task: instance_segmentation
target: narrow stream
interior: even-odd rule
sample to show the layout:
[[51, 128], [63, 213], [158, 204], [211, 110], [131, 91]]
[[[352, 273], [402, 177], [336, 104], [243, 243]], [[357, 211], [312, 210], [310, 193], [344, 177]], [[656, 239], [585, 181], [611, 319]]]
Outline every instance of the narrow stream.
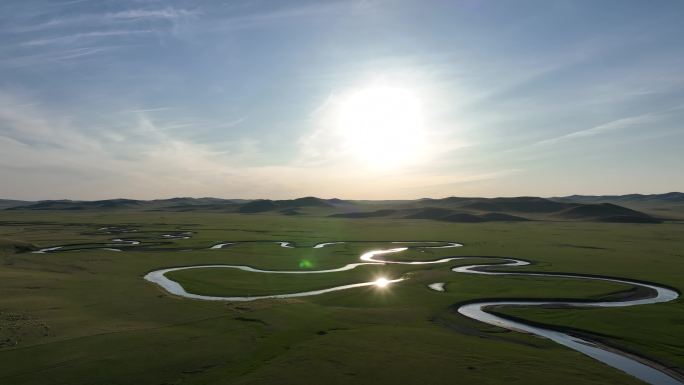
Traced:
[[[677, 299], [679, 294], [671, 289], [650, 284], [623, 279], [602, 277], [556, 274], [508, 272], [498, 272], [482, 270], [492, 265], [471, 265], [453, 268], [452, 271], [460, 273], [496, 275], [537, 276], [605, 281], [628, 284], [649, 289], [653, 294], [648, 297], [639, 299], [622, 301], [604, 301], [590, 302], [546, 300], [542, 301], [532, 300], [510, 301], [503, 300], [469, 303], [458, 308], [458, 312], [465, 316], [485, 323], [514, 331], [532, 334], [549, 339], [627, 373], [648, 383], [656, 385], [682, 385], [682, 382], [659, 370], [655, 367], [654, 363], [639, 359], [617, 350], [604, 347], [590, 340], [561, 332], [513, 320], [487, 312], [487, 308], [493, 306], [540, 306], [559, 305], [572, 307], [597, 308], [621, 307], [668, 302]], [[519, 266], [528, 265], [528, 262], [508, 258], [508, 263], [496, 265], [497, 267], [506, 266]]]
[[[236, 296], [232, 297], [210, 296], [189, 293], [178, 283], [167, 278], [165, 274], [172, 271], [207, 268], [237, 269], [256, 273], [277, 274], [321, 274], [352, 270], [359, 266], [390, 264], [415, 265], [440, 264], [462, 259], [482, 258], [495, 259], [496, 263], [454, 267], [452, 271], [463, 274], [508, 275], [606, 281], [626, 284], [647, 289], [651, 294], [646, 297], [632, 300], [612, 301], [510, 300], [492, 300], [463, 304], [458, 309], [458, 314], [491, 325], [518, 332], [527, 333], [545, 338], [579, 352], [651, 384], [658, 385], [684, 385], [681, 381], [660, 370], [656, 363], [599, 344], [586, 338], [582, 338], [551, 329], [533, 325], [490, 313], [487, 309], [494, 306], [560, 306], [590, 308], [605, 308], [643, 305], [667, 302], [678, 299], [679, 293], [671, 289], [653, 284], [617, 278], [571, 274], [498, 271], [489, 270], [493, 268], [526, 266], [531, 263], [522, 260], [500, 257], [452, 257], [429, 261], [410, 261], [379, 259], [383, 255], [398, 253], [410, 249], [437, 249], [461, 247], [460, 243], [432, 241], [395, 241], [389, 243], [406, 246], [371, 251], [361, 254], [359, 263], [351, 263], [335, 269], [319, 270], [264, 270], [242, 265], [202, 265], [170, 268], [153, 271], [145, 275], [145, 280], [157, 284], [169, 293], [182, 297], [210, 301], [228, 301], [233, 302], [304, 297], [374, 285], [381, 287], [401, 281], [405, 278], [386, 279], [382, 278], [375, 281], [363, 282], [317, 290], [294, 293], [257, 296]], [[162, 234], [163, 239], [189, 239], [192, 235], [191, 231]], [[42, 248], [34, 253], [44, 254], [71, 250], [64, 249], [65, 245]], [[137, 247], [141, 241], [117, 238], [110, 241], [116, 244]], [[312, 247], [316, 249], [353, 241], [319, 242]], [[288, 241], [256, 241], [275, 243], [285, 248], [302, 248]], [[437, 282], [427, 286], [436, 292], [445, 292], [445, 283]], [[224, 242], [209, 247], [215, 250], [240, 242]], [[119, 232], [133, 232], [137, 230], [119, 228], [103, 228], [99, 230], [115, 230]], [[110, 251], [123, 251], [104, 243], [102, 249]]]
[[[383, 255], [398, 253], [409, 249], [438, 248], [453, 248], [463, 246], [455, 242], [433, 242], [398, 241], [390, 243], [407, 246], [376, 250], [363, 253], [360, 257], [361, 262], [348, 264], [338, 268], [322, 270], [299, 270], [287, 271], [259, 269], [243, 265], [201, 265], [169, 268], [153, 271], [145, 275], [144, 279], [158, 285], [169, 293], [186, 298], [213, 301], [227, 301], [232, 302], [292, 298], [312, 296], [338, 291], [371, 286], [382, 287], [402, 281], [404, 278], [387, 279], [383, 278], [373, 281], [356, 283], [317, 290], [293, 293], [258, 296], [235, 296], [229, 297], [200, 295], [187, 292], [180, 284], [167, 278], [164, 274], [174, 271], [205, 268], [228, 268], [257, 273], [276, 274], [316, 274], [331, 273], [351, 270], [363, 265], [401, 264], [408, 265], [442, 264], [457, 260], [478, 258], [495, 259], [497, 263], [470, 265], [452, 268], [453, 272], [464, 274], [533, 276], [572, 279], [592, 280], [622, 283], [647, 289], [650, 294], [639, 299], [611, 301], [515, 300], [501, 299], [467, 303], [458, 307], [458, 313], [464, 316], [484, 323], [513, 331], [527, 333], [551, 340], [622, 371], [653, 385], [684, 385], [684, 383], [661, 370], [659, 365], [646, 359], [637, 357], [610, 347], [603, 346], [585, 337], [581, 338], [561, 331], [537, 326], [490, 313], [487, 309], [494, 306], [518, 306], [535, 307], [552, 305], [581, 308], [608, 308], [652, 304], [672, 301], [679, 297], [679, 293], [674, 290], [654, 284], [617, 278], [557, 273], [495, 271], [489, 269], [505, 267], [517, 267], [529, 265], [528, 261], [501, 257], [452, 257], [429, 261], [405, 261], [382, 259]], [[163, 234], [164, 238], [186, 239], [193, 233]], [[61, 251], [62, 246], [40, 249], [33, 253], [47, 253]], [[430, 289], [439, 292], [444, 292], [444, 283], [439, 282], [429, 285]], [[312, 248], [321, 248], [347, 242], [324, 242], [313, 245]], [[209, 247], [213, 249], [218, 249], [241, 242], [223, 242]], [[112, 241], [122, 244], [137, 245], [139, 241], [116, 239]], [[288, 248], [300, 247], [286, 241], [276, 241], [281, 247]]]

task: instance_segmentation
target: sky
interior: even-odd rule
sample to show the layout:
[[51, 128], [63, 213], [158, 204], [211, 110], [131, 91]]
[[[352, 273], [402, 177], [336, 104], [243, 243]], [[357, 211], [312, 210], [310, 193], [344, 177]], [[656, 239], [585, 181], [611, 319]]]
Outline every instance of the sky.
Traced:
[[203, 197], [284, 199], [305, 196], [352, 199], [408, 199], [425, 197], [659, 193], [684, 190], [684, 4], [677, 0], [651, 2], [626, 0], [412, 1], [395, 0], [309, 1], [3, 0], [0, 4], [0, 199], [78, 199]]

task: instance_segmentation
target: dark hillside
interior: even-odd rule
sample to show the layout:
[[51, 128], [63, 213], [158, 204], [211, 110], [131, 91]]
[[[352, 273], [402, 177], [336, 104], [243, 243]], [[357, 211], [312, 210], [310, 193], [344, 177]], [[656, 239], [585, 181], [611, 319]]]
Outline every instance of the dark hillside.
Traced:
[[657, 223], [659, 220], [641, 212], [613, 204], [609, 203], [601, 203], [599, 204], [585, 204], [576, 206], [558, 213], [557, 216], [565, 219], [588, 220], [595, 220], [605, 222], [645, 223]]

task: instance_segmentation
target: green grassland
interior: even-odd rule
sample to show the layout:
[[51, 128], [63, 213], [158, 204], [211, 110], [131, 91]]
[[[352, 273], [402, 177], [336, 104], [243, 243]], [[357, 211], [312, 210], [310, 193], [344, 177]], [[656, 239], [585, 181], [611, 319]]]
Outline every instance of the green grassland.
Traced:
[[[652, 281], [684, 290], [684, 227], [680, 224], [631, 224], [548, 222], [462, 224], [423, 220], [347, 219], [304, 216], [218, 214], [190, 212], [43, 212], [15, 211], [0, 213], [0, 383], [11, 384], [328, 384], [550, 384], [640, 384], [637, 380], [582, 355], [542, 339], [505, 331], [466, 319], [454, 312], [453, 304], [480, 298], [599, 298], [630, 289], [626, 285], [558, 278], [477, 276], [450, 272], [452, 266], [482, 262], [485, 255], [528, 259], [535, 263], [516, 270], [598, 274]], [[602, 337], [608, 342], [676, 368], [684, 368], [684, 313], [681, 299], [670, 303], [618, 309], [583, 310], [555, 309], [499, 309], [505, 313], [547, 324], [574, 327]], [[147, 272], [166, 267], [212, 264], [247, 265], [264, 269], [296, 270], [305, 259], [309, 269], [328, 269], [356, 262], [362, 252], [396, 241], [459, 241], [466, 246], [455, 249], [413, 249], [391, 256], [395, 259], [427, 260], [451, 256], [474, 257], [441, 265], [401, 266], [367, 266], [344, 272], [293, 276], [261, 274], [227, 269], [184, 270], [168, 274], [194, 293], [218, 295], [258, 295], [304, 291], [371, 280], [378, 276], [409, 278], [385, 289], [365, 287], [305, 298], [234, 303], [196, 301], [174, 297], [142, 278]], [[108, 241], [112, 238], [137, 239], [150, 245], [119, 252], [93, 249], [41, 254], [26, 253], [27, 248]], [[286, 240], [303, 247], [326, 241], [363, 241], [320, 248], [283, 248], [274, 243], [248, 242], [213, 251], [207, 248], [220, 241], [273, 241]], [[96, 229], [110, 225], [135, 227], [139, 232], [107, 236]], [[159, 244], [162, 233], [192, 231], [192, 238]], [[445, 294], [427, 289], [427, 283], [447, 282]]]

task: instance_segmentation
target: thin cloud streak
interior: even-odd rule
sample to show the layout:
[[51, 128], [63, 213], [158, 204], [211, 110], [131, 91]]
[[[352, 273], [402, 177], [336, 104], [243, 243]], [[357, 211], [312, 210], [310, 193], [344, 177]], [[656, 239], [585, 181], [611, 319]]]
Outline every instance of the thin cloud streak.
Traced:
[[96, 39], [115, 37], [124, 37], [155, 33], [151, 30], [114, 30], [112, 31], [97, 31], [80, 33], [69, 35], [61, 36], [32, 40], [21, 43], [21, 45], [28, 46], [39, 46], [59, 44], [75, 44], [84, 41], [90, 41]]
[[152, 112], [167, 111], [171, 109], [171, 107], [155, 107], [154, 108], [150, 108], [130, 109], [120, 111], [123, 113], [147, 113]]
[[140, 9], [136, 9], [117, 12], [105, 14], [103, 18], [106, 19], [130, 19], [137, 20], [141, 19], [145, 20], [156, 19], [168, 19], [166, 20], [178, 19], [188, 17], [200, 16], [202, 13], [196, 10], [181, 9], [169, 7], [166, 8], [154, 10]]
[[22, 68], [40, 66], [49, 66], [57, 62], [70, 60], [93, 56], [97, 54], [117, 50], [123, 48], [120, 46], [89, 46], [83, 47], [44, 52], [36, 54], [12, 57], [4, 59], [0, 57], [0, 67], [11, 68]]
[[33, 23], [29, 25], [15, 26], [2, 29], [0, 33], [19, 34], [44, 31], [68, 27], [99, 27], [108, 24], [135, 23], [158, 20], [166, 20], [170, 21], [199, 16], [203, 13], [193, 10], [168, 7], [163, 9], [132, 9], [101, 14], [83, 14], [76, 16], [56, 18], [40, 23]]
[[602, 124], [586, 129], [577, 131], [553, 138], [540, 141], [532, 144], [536, 146], [554, 144], [569, 140], [589, 137], [602, 134], [641, 126], [645, 127], [661, 120], [663, 116], [675, 111], [681, 110], [684, 106], [677, 107], [668, 109], [663, 111], [651, 112], [618, 119]]
[[[307, 18], [313, 18], [340, 13], [350, 9], [353, 3], [342, 1], [333, 1], [335, 2], [309, 4], [304, 6], [294, 7], [286, 7], [277, 10], [237, 16], [228, 16], [220, 19], [220, 25], [216, 26], [214, 31], [224, 31], [263, 27], [272, 25], [275, 22], [280, 22], [292, 19]], [[366, 8], [372, 5], [367, 3]]]

